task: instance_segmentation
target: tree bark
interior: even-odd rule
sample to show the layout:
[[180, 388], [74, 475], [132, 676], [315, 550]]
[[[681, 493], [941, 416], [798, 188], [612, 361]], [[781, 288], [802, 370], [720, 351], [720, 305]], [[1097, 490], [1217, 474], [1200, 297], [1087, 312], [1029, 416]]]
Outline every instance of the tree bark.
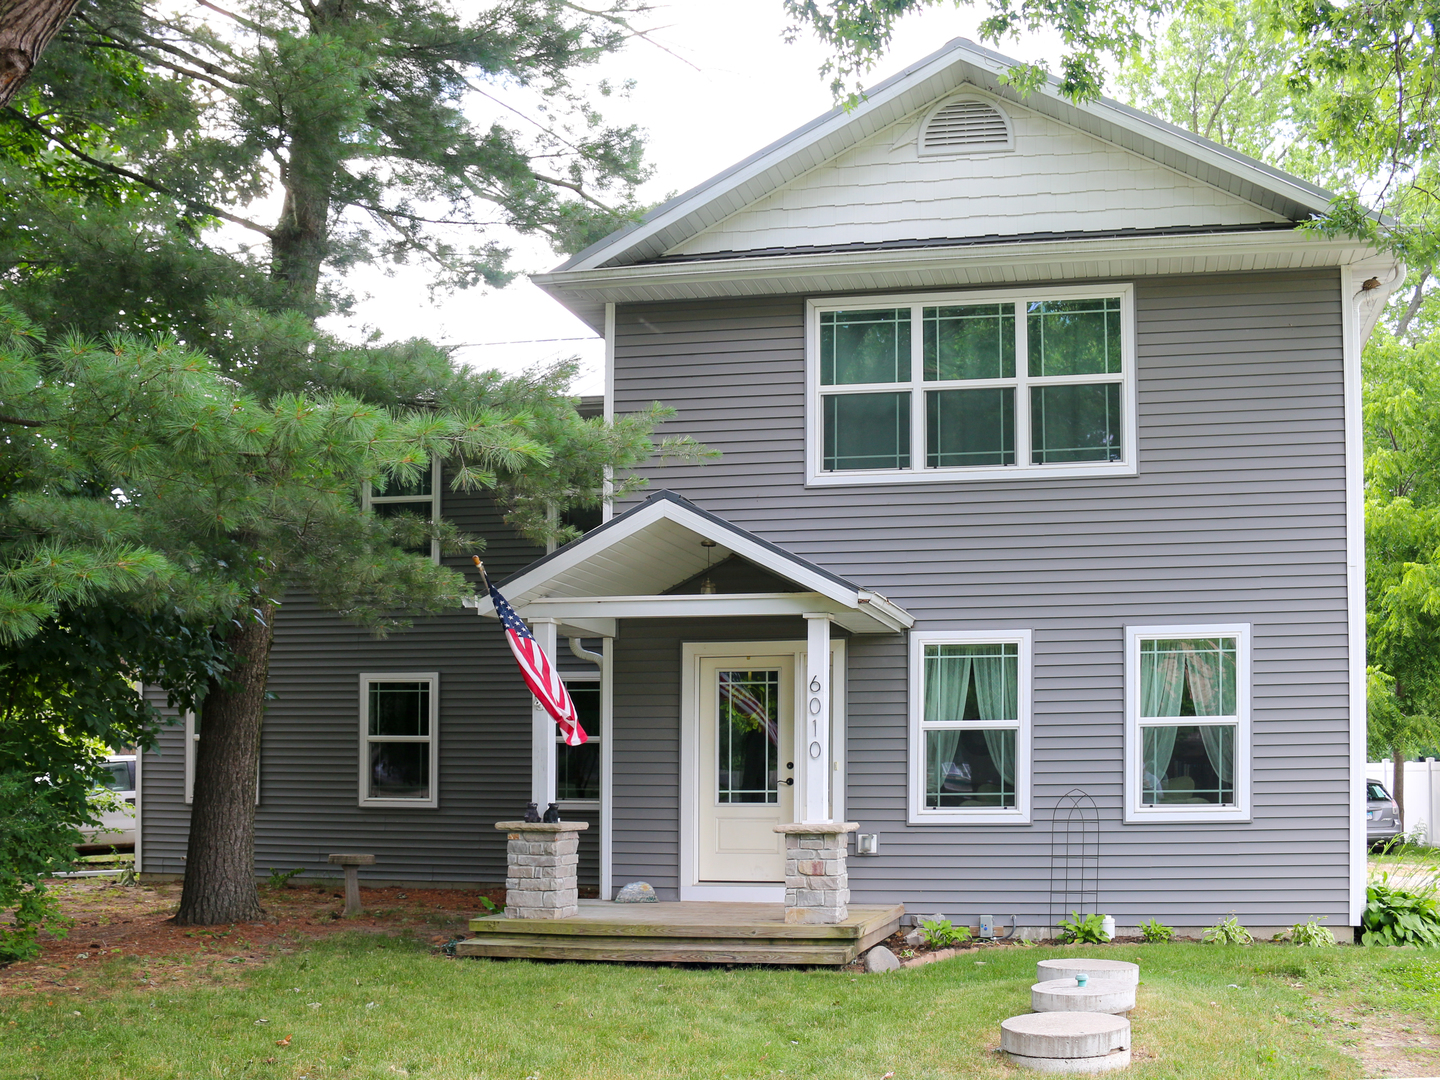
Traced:
[[1406, 756], [1402, 750], [1397, 748], [1392, 751], [1393, 773], [1393, 788], [1392, 795], [1399, 810], [1399, 824], [1402, 831], [1404, 831], [1404, 797]]
[[200, 736], [195, 759], [194, 792], [181, 903], [173, 921], [183, 925], [215, 925], [251, 920], [264, 914], [258, 900], [254, 861], [254, 824], [260, 743], [275, 607], [267, 603], [260, 608], [260, 617], [253, 617], [231, 633], [227, 643], [237, 659], [224, 685], [212, 680], [202, 704]]
[[0, 0], [0, 107], [7, 105], [28, 78], [43, 51], [78, 4], [78, 0]]

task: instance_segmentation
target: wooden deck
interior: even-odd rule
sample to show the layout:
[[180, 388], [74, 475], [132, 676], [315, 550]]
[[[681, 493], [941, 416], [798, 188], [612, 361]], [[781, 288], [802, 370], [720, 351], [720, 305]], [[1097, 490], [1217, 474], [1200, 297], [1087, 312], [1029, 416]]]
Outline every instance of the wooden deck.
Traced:
[[618, 962], [622, 961], [786, 965], [844, 965], [894, 932], [904, 912], [903, 905], [884, 907], [850, 907], [846, 922], [834, 925], [786, 925], [783, 904], [704, 902], [666, 902], [646, 904], [619, 904], [596, 900], [581, 900], [577, 917], [559, 920], [506, 919], [502, 914], [475, 918], [469, 923], [473, 936], [456, 945], [460, 956]]

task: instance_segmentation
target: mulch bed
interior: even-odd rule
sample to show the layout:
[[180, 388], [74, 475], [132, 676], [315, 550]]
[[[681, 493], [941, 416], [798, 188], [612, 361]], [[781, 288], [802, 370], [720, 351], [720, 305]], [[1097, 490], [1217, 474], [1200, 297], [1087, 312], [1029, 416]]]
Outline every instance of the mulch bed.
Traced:
[[338, 888], [294, 882], [289, 888], [259, 890], [266, 917], [258, 921], [215, 927], [180, 927], [169, 920], [180, 900], [179, 883], [121, 885], [112, 879], [95, 878], [53, 882], [71, 926], [67, 937], [42, 936], [42, 953], [35, 959], [0, 967], [0, 995], [44, 993], [93, 987], [112, 960], [132, 960], [135, 984], [190, 983], [236, 973], [304, 943], [340, 933], [413, 934], [427, 938], [437, 947], [466, 932], [468, 919], [484, 912], [480, 896], [503, 904], [503, 887], [484, 890], [361, 888], [362, 914], [342, 918], [343, 892]]

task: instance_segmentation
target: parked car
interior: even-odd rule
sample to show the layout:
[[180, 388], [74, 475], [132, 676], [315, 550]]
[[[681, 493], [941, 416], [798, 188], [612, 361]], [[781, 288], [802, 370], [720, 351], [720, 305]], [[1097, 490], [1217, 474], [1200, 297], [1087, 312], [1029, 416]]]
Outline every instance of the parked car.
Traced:
[[111, 755], [107, 760], [107, 766], [100, 778], [99, 789], [114, 795], [121, 804], [100, 813], [100, 825], [81, 826], [85, 845], [134, 846], [136, 837], [136, 759], [134, 755]]
[[1404, 830], [1398, 806], [1381, 782], [1370, 779], [1367, 783], [1367, 841], [1372, 846], [1389, 841], [1402, 834]]

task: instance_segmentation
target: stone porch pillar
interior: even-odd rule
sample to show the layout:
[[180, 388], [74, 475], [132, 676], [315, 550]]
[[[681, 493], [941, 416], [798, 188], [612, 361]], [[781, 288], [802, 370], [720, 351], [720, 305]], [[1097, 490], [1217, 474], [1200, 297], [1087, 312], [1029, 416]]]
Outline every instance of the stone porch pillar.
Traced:
[[775, 825], [773, 830], [784, 835], [786, 843], [785, 882], [785, 923], [790, 924], [838, 924], [848, 917], [848, 873], [846, 868], [847, 848], [846, 834], [858, 830], [858, 823], [813, 822]]
[[588, 822], [532, 823], [521, 821], [497, 822], [494, 828], [507, 832], [507, 868], [505, 914], [506, 918], [559, 919], [578, 915], [578, 832], [588, 829]]

